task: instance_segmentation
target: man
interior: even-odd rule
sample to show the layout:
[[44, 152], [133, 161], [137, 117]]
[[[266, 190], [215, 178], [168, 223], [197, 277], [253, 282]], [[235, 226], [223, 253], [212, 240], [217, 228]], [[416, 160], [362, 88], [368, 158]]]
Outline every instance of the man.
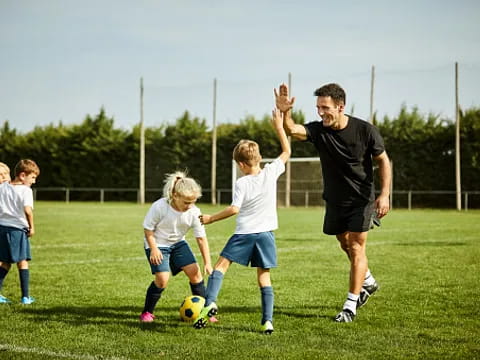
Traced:
[[[323, 231], [329, 235], [335, 235], [350, 261], [350, 272], [349, 291], [341, 312], [335, 318], [335, 322], [350, 322], [354, 320], [358, 308], [364, 305], [368, 299], [379, 287], [369, 270], [366, 249], [367, 235], [373, 221], [385, 216], [389, 210], [389, 193], [391, 178], [391, 169], [389, 159], [385, 151], [383, 140], [377, 128], [367, 122], [344, 113], [346, 102], [345, 91], [337, 84], [327, 84], [314, 91], [317, 98], [317, 111], [322, 121], [311, 122], [304, 125], [293, 123], [291, 112], [295, 98], [290, 99], [288, 95], [288, 86], [281, 84], [278, 92], [274, 90], [277, 108], [284, 114], [284, 126], [287, 134], [298, 140], [312, 142], [320, 155], [324, 185], [323, 197], [326, 203]], [[379, 195], [375, 200], [372, 158], [378, 165], [381, 187]]]

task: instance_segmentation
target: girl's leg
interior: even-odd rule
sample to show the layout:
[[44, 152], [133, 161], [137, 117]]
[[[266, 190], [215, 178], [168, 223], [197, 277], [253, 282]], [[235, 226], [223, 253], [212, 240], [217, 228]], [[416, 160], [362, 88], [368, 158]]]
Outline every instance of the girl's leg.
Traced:
[[205, 298], [206, 294], [205, 284], [204, 283], [200, 268], [197, 263], [192, 263], [182, 268], [182, 269], [189, 279], [190, 286], [192, 295], [197, 295]]
[[166, 287], [170, 276], [170, 272], [155, 272], [155, 278], [152, 282], [147, 290], [146, 295], [144, 308], [142, 313], [153, 313], [156, 305], [160, 298], [162, 293]]
[[258, 285], [259, 285], [261, 293], [262, 313], [262, 319], [261, 321], [262, 325], [267, 321], [273, 322], [274, 295], [272, 285], [271, 287], [270, 271], [269, 269], [257, 268]]

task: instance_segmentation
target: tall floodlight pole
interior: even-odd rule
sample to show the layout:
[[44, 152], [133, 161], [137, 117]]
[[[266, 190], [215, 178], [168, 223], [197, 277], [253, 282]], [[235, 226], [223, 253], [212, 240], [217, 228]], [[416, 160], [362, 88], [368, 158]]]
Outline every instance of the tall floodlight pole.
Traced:
[[456, 204], [457, 210], [461, 210], [461, 168], [460, 145], [460, 109], [459, 105], [458, 82], [458, 64], [456, 61], [455, 66], [455, 98], [456, 112], [455, 110], [456, 118], [456, 124], [455, 145], [455, 149], [456, 177]]
[[[290, 207], [291, 181], [291, 162], [287, 161], [286, 165], [285, 180], [286, 178], [285, 187], [285, 207]], [[288, 85], [290, 99], [292, 97], [291, 78], [291, 73], [288, 73]], [[290, 144], [291, 142], [291, 138], [289, 135], [288, 140]], [[294, 110], [289, 110], [292, 111]]]
[[375, 66], [372, 66], [371, 73], [371, 80], [370, 99], [370, 115], [369, 122], [372, 123], [373, 123], [374, 110], [373, 111], [374, 97], [374, 90], [375, 72]]
[[144, 128], [143, 105], [143, 76], [140, 80], [140, 139], [140, 166], [139, 173], [140, 171], [139, 178], [139, 196], [138, 200], [140, 204], [145, 204], [145, 132]]
[[214, 206], [216, 203], [216, 175], [217, 141], [216, 116], [216, 101], [217, 85], [217, 81], [215, 77], [213, 85], [213, 113], [212, 146], [211, 172], [211, 202]]

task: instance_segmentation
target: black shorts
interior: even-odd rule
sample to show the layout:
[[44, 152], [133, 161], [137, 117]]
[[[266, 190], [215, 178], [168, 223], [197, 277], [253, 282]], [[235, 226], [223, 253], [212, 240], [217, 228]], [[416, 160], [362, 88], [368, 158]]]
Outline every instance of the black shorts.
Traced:
[[327, 203], [325, 213], [323, 229], [324, 234], [333, 235], [341, 234], [348, 231], [353, 232], [366, 232], [371, 228], [375, 210], [375, 204], [373, 201], [363, 206], [334, 206]]

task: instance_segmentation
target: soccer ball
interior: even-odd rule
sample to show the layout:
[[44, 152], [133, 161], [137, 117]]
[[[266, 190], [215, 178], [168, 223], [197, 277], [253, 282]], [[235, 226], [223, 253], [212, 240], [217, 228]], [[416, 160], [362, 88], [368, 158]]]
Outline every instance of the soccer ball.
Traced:
[[182, 321], [189, 322], [193, 322], [199, 315], [205, 303], [205, 299], [203, 297], [196, 295], [191, 296], [187, 296], [183, 301], [179, 309], [180, 313], [180, 317]]

